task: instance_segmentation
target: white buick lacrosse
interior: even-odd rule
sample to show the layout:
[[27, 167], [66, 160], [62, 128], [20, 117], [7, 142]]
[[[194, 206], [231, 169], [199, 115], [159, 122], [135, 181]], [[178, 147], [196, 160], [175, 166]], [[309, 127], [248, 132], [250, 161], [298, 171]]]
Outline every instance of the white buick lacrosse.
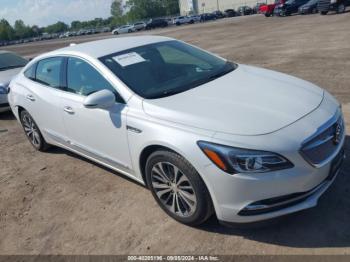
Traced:
[[319, 198], [332, 183], [337, 175], [344, 156], [345, 127], [340, 104], [329, 93], [313, 84], [285, 74], [232, 62], [190, 45], [170, 38], [154, 36], [137, 36], [91, 42], [68, 47], [42, 55], [31, 61], [10, 84], [9, 103], [30, 142], [37, 150], [44, 151], [51, 145], [62, 147], [119, 172], [147, 186], [162, 209], [173, 218], [188, 225], [199, 225], [215, 212], [219, 221], [229, 223], [245, 223], [273, 218], [315, 206]]

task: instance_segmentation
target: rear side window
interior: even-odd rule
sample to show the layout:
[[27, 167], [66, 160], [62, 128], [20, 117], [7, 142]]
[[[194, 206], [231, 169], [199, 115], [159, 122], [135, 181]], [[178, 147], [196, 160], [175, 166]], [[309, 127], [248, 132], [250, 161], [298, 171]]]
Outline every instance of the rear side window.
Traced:
[[27, 69], [26, 70], [24, 73], [25, 77], [29, 78], [27, 79], [35, 80], [35, 76], [36, 64], [35, 64], [33, 65], [32, 65]]
[[63, 58], [59, 57], [54, 57], [52, 58], [44, 59], [38, 62], [36, 72], [36, 78], [35, 80], [40, 83], [54, 88], [60, 88], [60, 75]]

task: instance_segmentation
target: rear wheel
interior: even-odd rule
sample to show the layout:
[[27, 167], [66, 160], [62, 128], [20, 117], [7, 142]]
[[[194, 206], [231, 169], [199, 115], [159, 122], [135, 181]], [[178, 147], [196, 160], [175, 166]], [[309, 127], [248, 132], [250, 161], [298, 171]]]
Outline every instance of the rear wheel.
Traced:
[[44, 139], [37, 125], [34, 120], [29, 113], [25, 110], [23, 110], [20, 114], [20, 120], [25, 133], [29, 141], [34, 148], [39, 151], [46, 151], [49, 147], [49, 146]]
[[328, 11], [321, 11], [320, 14], [323, 15], [327, 15]]
[[344, 4], [342, 3], [340, 4], [339, 4], [337, 9], [337, 13], [344, 13], [346, 8]]
[[161, 207], [169, 216], [182, 223], [193, 226], [198, 225], [204, 222], [210, 217], [213, 212], [212, 202], [208, 191], [204, 183], [195, 169], [189, 162], [179, 155], [173, 152], [167, 151], [157, 151], [148, 158], [146, 165], [146, 174], [147, 182], [154, 198]]

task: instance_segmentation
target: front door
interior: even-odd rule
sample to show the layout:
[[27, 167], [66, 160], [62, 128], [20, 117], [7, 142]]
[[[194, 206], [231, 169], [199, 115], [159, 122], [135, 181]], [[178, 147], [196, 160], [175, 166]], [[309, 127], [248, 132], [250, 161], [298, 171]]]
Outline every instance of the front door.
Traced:
[[[65, 89], [61, 96], [63, 119], [71, 148], [77, 150], [86, 155], [123, 171], [130, 173], [132, 168], [127, 138], [126, 119], [127, 106], [122, 100], [113, 86], [92, 66], [87, 62], [79, 58], [71, 57], [67, 59], [66, 73], [67, 71], [67, 81]], [[102, 89], [108, 89], [116, 94], [116, 101], [115, 105], [108, 109], [91, 109], [84, 107], [83, 102], [86, 97], [91, 94]]]

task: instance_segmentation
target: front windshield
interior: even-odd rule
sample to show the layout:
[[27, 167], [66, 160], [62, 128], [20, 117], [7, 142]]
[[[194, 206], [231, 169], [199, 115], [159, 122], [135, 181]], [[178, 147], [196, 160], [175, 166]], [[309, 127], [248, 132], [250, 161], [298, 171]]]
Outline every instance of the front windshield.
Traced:
[[120, 79], [136, 93], [146, 99], [154, 99], [168, 96], [183, 92], [213, 80], [226, 74], [234, 70], [236, 65], [199, 49], [178, 41], [167, 41], [134, 48], [100, 58], [101, 61]]
[[1, 54], [0, 55], [0, 70], [2, 71], [11, 69], [16, 68], [23, 67], [27, 64], [27, 60], [16, 55], [12, 53], [3, 53]]

